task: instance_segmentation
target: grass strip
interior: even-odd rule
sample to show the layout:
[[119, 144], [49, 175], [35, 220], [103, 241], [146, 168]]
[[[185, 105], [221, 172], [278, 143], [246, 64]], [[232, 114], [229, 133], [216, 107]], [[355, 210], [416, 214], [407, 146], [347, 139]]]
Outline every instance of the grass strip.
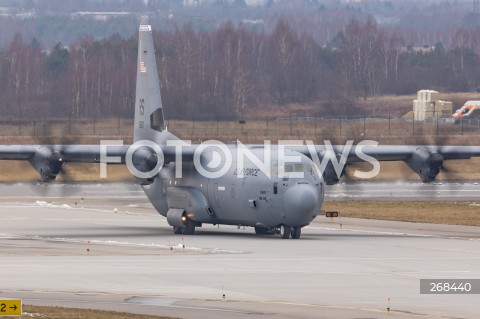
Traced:
[[142, 315], [120, 312], [83, 309], [72, 308], [54, 307], [33, 306], [25, 305], [23, 307], [23, 315], [17, 318], [27, 319], [28, 318], [55, 319], [89, 319], [93, 318], [100, 319], [172, 319], [174, 318], [161, 316]]
[[333, 201], [329, 200], [324, 202], [323, 211], [338, 211], [342, 217], [348, 217], [372, 219], [413, 222], [440, 224], [457, 225], [480, 226], [480, 202], [463, 201], [389, 201], [359, 200]]

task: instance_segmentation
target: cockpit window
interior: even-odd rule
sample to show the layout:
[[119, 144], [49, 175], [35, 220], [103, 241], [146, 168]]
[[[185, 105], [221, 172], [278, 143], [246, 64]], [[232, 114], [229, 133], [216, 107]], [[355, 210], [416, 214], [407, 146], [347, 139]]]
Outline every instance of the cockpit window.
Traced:
[[[314, 169], [310, 164], [306, 163], [285, 163], [284, 166], [284, 173], [307, 173], [312, 174], [314, 173]], [[278, 168], [278, 162], [272, 162], [271, 171], [271, 176], [274, 177], [281, 177], [278, 173], [282, 173]]]

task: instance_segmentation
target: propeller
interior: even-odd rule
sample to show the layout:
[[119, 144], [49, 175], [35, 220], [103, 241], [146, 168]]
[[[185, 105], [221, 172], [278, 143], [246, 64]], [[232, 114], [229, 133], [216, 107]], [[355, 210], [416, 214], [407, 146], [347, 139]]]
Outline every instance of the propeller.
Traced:
[[431, 197], [436, 197], [441, 196], [441, 183], [437, 182], [436, 181], [440, 173], [443, 180], [453, 180], [455, 176], [454, 174], [455, 170], [451, 169], [449, 165], [450, 161], [445, 160], [443, 151], [445, 146], [448, 145], [449, 137], [447, 136], [430, 136], [429, 138], [424, 137], [420, 141], [419, 149], [409, 158], [405, 161], [409, 167], [419, 175], [424, 183], [431, 183]]
[[42, 180], [45, 182], [55, 181], [57, 176], [60, 176], [62, 180], [67, 182], [73, 179], [71, 172], [68, 168], [68, 165], [63, 165], [66, 163], [64, 159], [63, 152], [65, 147], [72, 144], [76, 144], [77, 141], [67, 131], [66, 133], [66, 128], [63, 128], [59, 136], [45, 136], [39, 139], [40, 144], [49, 149], [51, 153], [49, 157], [46, 160], [50, 166], [51, 169], [54, 176], [51, 180]]
[[430, 136], [430, 139], [425, 136], [421, 140], [421, 145], [433, 146], [432, 154], [430, 158], [428, 163], [431, 167], [438, 168], [438, 172], [434, 179], [425, 182], [434, 182], [438, 176], [441, 172], [445, 180], [453, 180], [455, 171], [449, 167], [449, 161], [446, 161], [443, 156], [443, 148], [448, 144], [450, 138], [447, 136]]
[[[63, 150], [65, 146], [74, 143], [73, 137], [65, 133], [68, 132], [61, 132], [61, 136], [44, 136], [38, 139], [39, 144], [34, 155], [29, 161], [32, 166], [40, 175], [41, 179], [39, 182], [32, 186], [33, 191], [37, 194], [43, 197], [62, 197], [74, 195], [72, 188], [67, 184], [74, 179], [64, 159]], [[61, 177], [61, 183], [54, 183], [57, 179], [57, 177]]]

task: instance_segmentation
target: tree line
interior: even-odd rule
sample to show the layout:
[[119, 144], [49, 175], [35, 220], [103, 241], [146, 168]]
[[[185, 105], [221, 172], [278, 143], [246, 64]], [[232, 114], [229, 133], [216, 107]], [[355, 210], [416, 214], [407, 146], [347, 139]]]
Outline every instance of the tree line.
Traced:
[[[169, 32], [155, 32], [154, 37], [163, 103], [167, 119], [238, 119], [255, 114], [255, 109], [265, 107], [280, 107], [292, 103], [313, 103], [318, 106], [317, 114], [351, 115], [363, 112], [357, 108], [358, 100], [385, 94], [409, 94], [425, 88], [447, 91], [470, 91], [478, 88], [480, 81], [480, 28], [459, 29], [456, 34], [455, 43], [448, 47], [440, 42], [431, 47], [416, 48], [405, 44], [405, 40], [396, 32], [379, 26], [372, 19], [352, 20], [327, 44], [319, 44], [312, 33], [295, 31], [287, 20], [280, 18], [271, 32], [259, 31], [228, 23], [213, 31], [196, 31], [189, 27], [179, 28]], [[0, 52], [0, 107], [3, 117], [16, 118], [60, 117], [81, 118], [133, 117], [137, 47], [137, 36], [126, 38], [116, 35], [100, 40], [85, 37], [66, 47], [59, 43], [47, 51], [34, 39], [26, 41], [18, 33], [7, 48]]]

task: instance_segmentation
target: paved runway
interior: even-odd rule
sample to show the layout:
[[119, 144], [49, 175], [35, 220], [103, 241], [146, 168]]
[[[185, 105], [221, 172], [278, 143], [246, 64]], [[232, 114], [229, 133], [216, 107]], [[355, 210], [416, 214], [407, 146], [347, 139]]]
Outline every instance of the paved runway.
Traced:
[[[342, 182], [336, 185], [326, 186], [326, 199], [356, 199], [360, 200], [364, 199], [415, 200], [480, 200], [480, 182], [437, 182], [429, 184], [418, 182], [392, 181], [394, 182]], [[46, 200], [64, 197], [80, 198], [84, 196], [102, 198], [114, 195], [131, 200], [137, 200], [145, 203], [145, 197], [143, 192], [138, 186], [127, 183], [100, 183], [94, 184], [90, 183], [68, 184], [57, 183], [49, 184], [34, 184], [18, 183], [14, 184], [0, 183], [0, 198], [5, 198], [11, 200], [18, 198], [33, 200]]]
[[[480, 200], [480, 182], [437, 182], [429, 184], [418, 182], [392, 181], [394, 182], [342, 182], [336, 185], [327, 186], [326, 193], [326, 199], [369, 199], [432, 200]], [[138, 200], [145, 203], [145, 197], [143, 192], [138, 186], [126, 183], [100, 183], [94, 184], [90, 183], [68, 184], [57, 183], [49, 184], [34, 184], [18, 183], [14, 184], [0, 183], [0, 197], [12, 200], [16, 198], [48, 200], [60, 197], [68, 197], [79, 198], [83, 196], [104, 198], [113, 195], [132, 200]]]
[[326, 199], [355, 199], [359, 200], [366, 199], [395, 200], [397, 199], [404, 200], [480, 200], [480, 182], [436, 182], [427, 184], [419, 182], [392, 181], [394, 182], [358, 182], [340, 183], [336, 185], [327, 186]]
[[[480, 311], [480, 295], [419, 295], [419, 278], [480, 278], [480, 229], [476, 227], [434, 225], [342, 219], [342, 226], [321, 217], [303, 232], [301, 241], [253, 235], [253, 230], [233, 227], [206, 227], [199, 229], [197, 235], [185, 237], [174, 235], [163, 217], [154, 212], [138, 188], [124, 185], [86, 184], [61, 188], [57, 185], [41, 192], [45, 203], [34, 188], [23, 184], [0, 185], [0, 297], [23, 298], [26, 304], [69, 306], [195, 318], [385, 318], [387, 306], [393, 310], [388, 318], [477, 318]], [[66, 197], [60, 200], [53, 199], [60, 193]]]

